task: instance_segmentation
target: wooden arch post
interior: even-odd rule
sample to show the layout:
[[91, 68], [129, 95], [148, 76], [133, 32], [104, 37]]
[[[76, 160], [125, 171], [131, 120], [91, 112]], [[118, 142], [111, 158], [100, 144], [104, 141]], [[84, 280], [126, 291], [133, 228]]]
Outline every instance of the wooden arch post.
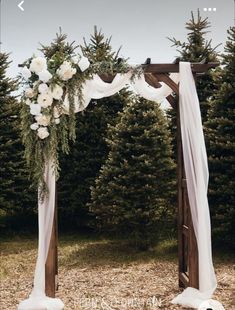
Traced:
[[[145, 77], [146, 81], [152, 86], [156, 88], [161, 87], [160, 81], [165, 83], [174, 91], [174, 96], [171, 95], [166, 98], [171, 105], [176, 110], [177, 122], [177, 199], [178, 221], [178, 247], [179, 287], [186, 287], [190, 286], [195, 288], [199, 288], [198, 252], [189, 205], [183, 158], [180, 123], [180, 114], [178, 101], [179, 95], [179, 87], [174, 81], [170, 79], [169, 74], [179, 72], [179, 63], [176, 61], [175, 63], [155, 64], [150, 64], [151, 60], [149, 58], [147, 63], [143, 65]], [[58, 241], [57, 222], [57, 193], [56, 196], [56, 203], [54, 219], [50, 245], [46, 265], [45, 267], [46, 295], [50, 297], [55, 297], [55, 293], [57, 286], [56, 281], [56, 277], [58, 274], [58, 258], [57, 245]], [[195, 79], [197, 75], [202, 75], [210, 69], [218, 66], [218, 63], [190, 63]], [[115, 76], [106, 75], [102, 75], [101, 78], [106, 82], [111, 82]]]
[[58, 276], [58, 211], [57, 200], [58, 202], [57, 195], [57, 189], [56, 187], [55, 196], [55, 207], [53, 224], [51, 237], [50, 242], [47, 259], [45, 266], [45, 291], [47, 296], [50, 297], [55, 297], [55, 293], [58, 288], [57, 278]]

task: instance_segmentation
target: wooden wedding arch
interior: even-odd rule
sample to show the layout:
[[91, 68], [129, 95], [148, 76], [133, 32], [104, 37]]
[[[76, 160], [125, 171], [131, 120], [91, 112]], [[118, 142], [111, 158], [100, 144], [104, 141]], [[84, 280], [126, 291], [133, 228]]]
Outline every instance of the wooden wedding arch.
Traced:
[[[186, 287], [190, 286], [195, 288], [199, 288], [198, 250], [195, 236], [193, 226], [189, 204], [184, 167], [182, 144], [181, 137], [179, 103], [178, 105], [179, 95], [179, 87], [169, 76], [170, 73], [175, 73], [179, 72], [179, 58], [174, 63], [152, 64], [149, 57], [143, 65], [145, 78], [150, 85], [156, 88], [162, 87], [161, 86], [160, 82], [163, 82], [169, 86], [173, 91], [173, 95], [171, 95], [166, 98], [171, 105], [176, 110], [177, 124], [177, 198], [178, 220], [178, 273], [179, 287]], [[49, 249], [45, 269], [45, 283], [46, 295], [50, 297], [55, 297], [55, 293], [58, 288], [58, 232], [57, 209], [57, 196], [56, 198], [56, 202], [53, 225]], [[191, 68], [195, 79], [199, 76], [205, 74], [209, 69], [217, 67], [219, 63], [205, 63], [191, 63]], [[100, 75], [100, 76], [104, 82], [112, 82], [114, 76], [106, 75]]]

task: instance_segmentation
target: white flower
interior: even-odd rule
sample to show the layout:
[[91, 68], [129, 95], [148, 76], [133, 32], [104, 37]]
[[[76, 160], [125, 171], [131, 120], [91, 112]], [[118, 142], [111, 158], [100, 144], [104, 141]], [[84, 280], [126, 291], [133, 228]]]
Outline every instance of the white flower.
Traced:
[[33, 130], [37, 130], [39, 127], [40, 126], [36, 123], [32, 123], [34, 124], [31, 124], [30, 128]]
[[39, 78], [39, 80], [44, 81], [42, 82], [47, 83], [52, 77], [51, 73], [47, 70], [44, 70], [42, 71], [38, 74]]
[[25, 96], [29, 98], [33, 98], [34, 96], [34, 90], [31, 88], [27, 88], [25, 91]]
[[32, 59], [30, 66], [30, 71], [35, 73], [38, 74], [41, 72], [45, 70], [47, 70], [47, 62], [45, 57], [35, 57], [37, 58]]
[[64, 61], [64, 62], [57, 71], [57, 73], [62, 80], [65, 81], [66, 81], [72, 78], [72, 76], [76, 73], [76, 69], [74, 68], [72, 68], [71, 63], [67, 62], [69, 61]]
[[58, 118], [57, 118], [54, 120], [55, 124], [59, 124], [60, 123], [60, 119]]
[[38, 104], [30, 104], [30, 114], [32, 115], [36, 115], [34, 116], [39, 115], [40, 115], [41, 111], [41, 106]]
[[29, 105], [33, 103], [32, 102], [28, 97], [25, 102], [26, 105], [31, 106]]
[[45, 92], [47, 93], [39, 94], [39, 95], [37, 99], [38, 104], [42, 107], [45, 108], [46, 108], [52, 105], [53, 101], [53, 98], [51, 94], [49, 93], [51, 92]]
[[82, 56], [79, 62], [78, 61], [78, 66], [79, 66], [82, 72], [89, 68], [90, 64], [90, 63], [87, 57]]
[[36, 116], [35, 118], [38, 124], [39, 125], [44, 126], [48, 126], [50, 123], [50, 119], [52, 118], [48, 115], [38, 115], [40, 116]]
[[53, 98], [57, 100], [60, 100], [62, 98], [63, 92], [63, 88], [57, 84], [53, 87], [50, 87], [51, 93]]
[[37, 134], [40, 139], [44, 139], [48, 137], [49, 135], [49, 133], [47, 127], [41, 127], [37, 130]]
[[76, 55], [71, 58], [71, 59], [74, 64], [77, 64], [79, 61], [81, 57], [78, 55]]
[[59, 118], [61, 114], [58, 108], [59, 107], [54, 107], [53, 112], [54, 118]]
[[39, 93], [42, 93], [40, 94], [47, 92], [48, 90], [48, 85], [44, 83], [43, 83], [39, 85], [38, 89]]
[[31, 71], [25, 66], [24, 66], [21, 71], [22, 77], [26, 80], [28, 80], [31, 76]]

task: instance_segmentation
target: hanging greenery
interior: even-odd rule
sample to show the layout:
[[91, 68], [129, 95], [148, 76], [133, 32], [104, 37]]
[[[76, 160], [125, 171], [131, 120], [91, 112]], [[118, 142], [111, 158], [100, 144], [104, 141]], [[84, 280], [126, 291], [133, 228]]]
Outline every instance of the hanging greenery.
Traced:
[[[34, 185], [38, 186], [41, 199], [48, 192], [43, 178], [45, 165], [50, 159], [53, 164], [57, 180], [59, 176], [59, 171], [58, 152], [60, 149], [65, 153], [69, 153], [69, 140], [75, 141], [75, 99], [81, 106], [81, 110], [83, 103], [82, 86], [85, 81], [92, 78], [95, 74], [111, 74], [132, 72], [132, 78], [142, 72], [142, 67], [131, 67], [126, 60], [120, 59], [116, 57], [113, 62], [105, 61], [94, 63], [90, 63], [89, 59], [81, 55], [76, 52], [77, 46], [72, 43], [67, 42], [67, 36], [60, 33], [52, 43], [48, 46], [43, 46], [40, 50], [43, 56], [36, 56], [34, 55], [23, 63], [21, 73], [24, 90], [22, 97], [21, 122], [22, 126], [22, 137], [25, 148], [25, 157], [30, 170], [30, 174]], [[65, 107], [65, 100], [67, 104]]]

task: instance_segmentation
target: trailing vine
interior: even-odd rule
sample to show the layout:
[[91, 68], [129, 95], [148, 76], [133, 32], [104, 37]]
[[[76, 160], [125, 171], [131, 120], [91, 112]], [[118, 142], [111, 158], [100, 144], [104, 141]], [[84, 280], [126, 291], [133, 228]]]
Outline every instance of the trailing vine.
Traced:
[[[60, 149], [65, 153], [69, 153], [69, 140], [74, 141], [76, 137], [75, 132], [75, 96], [78, 97], [78, 103], [83, 104], [82, 86], [85, 81], [92, 78], [94, 74], [108, 74], [113, 75], [117, 73], [123, 73], [132, 72], [132, 78], [142, 73], [142, 67], [131, 67], [126, 60], [120, 59], [116, 59], [112, 62], [105, 61], [96, 63], [92, 63], [85, 57], [76, 52], [77, 46], [72, 43], [67, 42], [67, 36], [60, 33], [52, 43], [48, 46], [41, 46], [42, 56], [38, 57], [34, 56], [27, 60], [21, 65], [22, 69], [21, 73], [24, 90], [22, 97], [21, 122], [22, 130], [22, 138], [25, 149], [25, 157], [30, 170], [30, 174], [33, 184], [39, 187], [39, 194], [42, 199], [48, 191], [44, 179], [44, 168], [46, 163], [50, 159], [53, 164], [54, 171], [58, 180], [59, 175], [59, 167], [58, 152]], [[65, 109], [64, 102], [66, 96], [69, 103], [68, 109]]]

